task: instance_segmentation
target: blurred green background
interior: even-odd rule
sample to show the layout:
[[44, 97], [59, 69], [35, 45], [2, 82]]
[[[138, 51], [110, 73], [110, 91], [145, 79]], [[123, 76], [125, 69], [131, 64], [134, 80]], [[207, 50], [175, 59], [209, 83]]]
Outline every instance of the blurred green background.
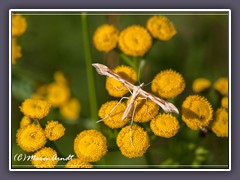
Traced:
[[[69, 15], [34, 15], [24, 15], [27, 21], [28, 27], [24, 35], [18, 38], [18, 43], [21, 45], [23, 57], [17, 61], [17, 65], [12, 65], [12, 117], [11, 121], [12, 145], [12, 157], [17, 153], [25, 153], [16, 144], [16, 132], [19, 127], [19, 123], [23, 115], [20, 111], [19, 107], [24, 99], [30, 97], [35, 90], [37, 84], [44, 84], [52, 82], [54, 72], [59, 70], [63, 72], [69, 80], [72, 96], [78, 98], [82, 106], [80, 118], [74, 123], [70, 123], [60, 120], [66, 128], [66, 135], [55, 143], [62, 155], [74, 154], [73, 147], [73, 143], [74, 139], [79, 132], [85, 129], [89, 129], [93, 126], [90, 118], [90, 114], [87, 83], [88, 83], [84, 53], [81, 18], [81, 14]], [[171, 40], [166, 42], [156, 41], [146, 58], [147, 62], [143, 70], [142, 82], [149, 83], [160, 70], [172, 69], [182, 74], [186, 82], [186, 87], [183, 93], [176, 98], [175, 104], [179, 108], [181, 114], [181, 105], [184, 99], [190, 94], [194, 94], [191, 89], [192, 82], [195, 78], [202, 77], [208, 78], [212, 83], [222, 76], [228, 77], [228, 15], [205, 15], [179, 15], [170, 13], [167, 17], [173, 22], [177, 31], [176, 36]], [[178, 115], [181, 127], [178, 134], [174, 138], [167, 139], [156, 137], [152, 140], [151, 145], [146, 156], [150, 156], [151, 162], [146, 161], [146, 157], [131, 159], [125, 158], [115, 146], [115, 141], [117, 130], [107, 129], [102, 122], [103, 132], [108, 139], [110, 150], [97, 164], [120, 165], [142, 165], [150, 163], [163, 167], [178, 168], [184, 165], [205, 168], [213, 167], [222, 168], [218, 166], [199, 166], [202, 165], [228, 165], [229, 142], [228, 138], [219, 138], [210, 131], [206, 136], [202, 136], [199, 131], [194, 131], [186, 127]], [[88, 15], [89, 35], [93, 62], [97, 62], [106, 64], [110, 67], [114, 67], [119, 64], [125, 64], [118, 54], [113, 52], [107, 54], [99, 52], [94, 48], [92, 40], [93, 34], [97, 27], [105, 23], [109, 23], [113, 24], [120, 30], [130, 25], [137, 24], [145, 26], [148, 19], [152, 15], [112, 15], [109, 13], [105, 15]], [[117, 98], [109, 97], [105, 88], [105, 77], [98, 75], [94, 69], [95, 80], [97, 91], [97, 104], [98, 108], [108, 100], [113, 100]], [[221, 97], [211, 88], [209, 92], [204, 94], [213, 106], [214, 111], [220, 106]], [[29, 162], [17, 162], [12, 160], [12, 165], [27, 164], [32, 164]], [[150, 85], [144, 89], [150, 92]]]

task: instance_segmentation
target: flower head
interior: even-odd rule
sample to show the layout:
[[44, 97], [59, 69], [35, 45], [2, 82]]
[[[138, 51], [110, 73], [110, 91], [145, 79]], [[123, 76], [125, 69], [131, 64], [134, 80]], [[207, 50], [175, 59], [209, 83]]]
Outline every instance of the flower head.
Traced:
[[154, 93], [163, 98], [173, 98], [180, 94], [184, 90], [185, 86], [185, 82], [182, 76], [178, 73], [172, 70], [165, 70], [163, 71], [162, 71], [155, 76], [152, 82], [151, 88]]
[[81, 106], [79, 100], [75, 98], [71, 98], [69, 101], [62, 106], [60, 108], [60, 112], [63, 117], [69, 120], [76, 120], [79, 116], [81, 110]]
[[27, 116], [32, 119], [39, 119], [39, 120], [43, 118], [48, 115], [48, 114], [50, 110], [51, 105], [48, 101], [37, 99], [26, 99], [22, 104], [22, 106], [20, 108], [21, 112], [26, 116]]
[[12, 38], [12, 64], [16, 64], [17, 59], [21, 58], [22, 56], [21, 50], [21, 46], [17, 44], [17, 39], [16, 38]]
[[[106, 88], [109, 94], [110, 95], [114, 97], [121, 97], [130, 91], [120, 82], [110, 77], [107, 77], [106, 80]], [[127, 66], [121, 65], [123, 66], [117, 66], [113, 71], [129, 82], [133, 84], [137, 81], [137, 74], [135, 70], [128, 66]]]
[[147, 22], [147, 28], [150, 32], [154, 38], [157, 38], [163, 41], [165, 41], [169, 40], [177, 33], [175, 28], [172, 22], [170, 22], [166, 16], [152, 16]]
[[[98, 114], [100, 118], [104, 119], [105, 120], [103, 122], [108, 126], [111, 128], [118, 128], [122, 127], [128, 123], [129, 119], [125, 118], [126, 119], [122, 120], [121, 119], [126, 108], [126, 107], [125, 103], [119, 103], [118, 105], [118, 101], [109, 101], [102, 105], [100, 109], [99, 110]], [[114, 110], [112, 109], [115, 108]], [[105, 119], [103, 118], [107, 118]]]
[[194, 130], [202, 129], [203, 128], [207, 126], [212, 119], [213, 110], [211, 105], [206, 98], [196, 95], [191, 95], [186, 98], [182, 105], [182, 120], [185, 122], [188, 127]]
[[25, 116], [21, 119], [20, 124], [20, 128], [21, 128], [25, 127], [31, 124], [32, 122], [32, 120], [27, 116]]
[[[130, 117], [132, 117], [134, 109], [135, 109], [133, 120], [134, 122], [138, 122], [142, 123], [150, 121], [153, 118], [157, 115], [159, 110], [159, 106], [151, 100], [150, 99], [148, 100], [140, 96], [138, 96], [134, 102], [133, 105], [132, 112], [130, 113]], [[132, 97], [132, 95], [127, 102], [128, 105], [130, 101]]]
[[228, 112], [225, 108], [221, 108], [219, 109], [215, 112], [215, 115], [214, 120], [212, 126], [212, 131], [219, 137], [228, 137]]
[[74, 150], [78, 158], [82, 159], [83, 161], [90, 162], [94, 162], [99, 160], [106, 154], [107, 150], [107, 141], [105, 136], [101, 133], [95, 130], [85, 130], [78, 134], [74, 141]]
[[117, 137], [117, 144], [120, 150], [123, 155], [129, 158], [133, 158], [140, 157], [145, 153], [150, 145], [149, 138], [147, 132], [142, 128], [138, 126], [130, 126], [130, 125], [123, 128], [122, 128]]
[[228, 97], [223, 97], [221, 101], [221, 106], [224, 108], [228, 109]]
[[49, 147], [45, 147], [43, 148], [35, 153], [34, 153], [33, 157], [34, 157], [32, 160], [32, 164], [37, 168], [54, 168], [54, 167], [58, 162], [57, 156], [57, 152], [51, 148]]
[[144, 27], [136, 25], [131, 25], [133, 26], [128, 27], [121, 32], [119, 38], [119, 47], [126, 55], [133, 56], [143, 56], [150, 48], [152, 44], [152, 39], [150, 35]]
[[93, 38], [94, 44], [97, 50], [101, 51], [108, 52], [115, 48], [117, 45], [118, 40], [118, 36], [119, 32], [118, 31], [113, 25], [105, 24], [99, 27], [98, 27], [94, 34]]
[[17, 143], [24, 151], [29, 152], [33, 152], [41, 148], [45, 145], [46, 141], [46, 136], [45, 138], [44, 130], [38, 125], [32, 124], [25, 127], [21, 128], [17, 131], [16, 138]]
[[218, 92], [224, 96], [227, 96], [228, 94], [228, 78], [222, 77], [220, 78], [214, 83], [214, 87]]
[[18, 36], [22, 35], [25, 32], [27, 28], [27, 24], [26, 20], [22, 15], [16, 14], [17, 15], [12, 15], [12, 36]]
[[70, 162], [69, 160], [65, 166], [65, 168], [91, 168], [94, 166], [88, 162], [86, 162], [79, 158], [74, 158], [70, 160]]
[[172, 137], [176, 135], [180, 127], [178, 120], [173, 115], [169, 114], [159, 114], [158, 116], [151, 120], [150, 126], [154, 134], [158, 136], [168, 138]]
[[65, 129], [63, 125], [57, 121], [48, 121], [46, 126], [45, 129], [45, 134], [48, 139], [52, 141], [55, 141], [61, 138], [65, 133]]
[[198, 93], [203, 91], [207, 89], [211, 86], [211, 83], [208, 79], [204, 78], [199, 78], [195, 79], [192, 85], [192, 88], [194, 92]]
[[64, 75], [61, 71], [56, 71], [54, 74], [54, 78], [55, 82], [61, 84], [62, 83], [63, 84], [67, 84], [68, 82], [68, 81]]

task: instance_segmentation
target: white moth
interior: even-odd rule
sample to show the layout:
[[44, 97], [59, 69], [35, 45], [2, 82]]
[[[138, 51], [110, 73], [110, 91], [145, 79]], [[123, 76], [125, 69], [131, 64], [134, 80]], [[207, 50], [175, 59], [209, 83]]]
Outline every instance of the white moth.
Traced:
[[[102, 64], [96, 63], [93, 64], [93, 67], [95, 67], [98, 74], [107, 76], [115, 79], [119, 81], [124, 84], [124, 86], [128, 88], [128, 89], [132, 95], [131, 99], [126, 108], [121, 119], [124, 120], [130, 114], [132, 109], [133, 109], [134, 102], [139, 94], [140, 95], [145, 99], [149, 98], [150, 99], [157, 104], [162, 108], [164, 112], [169, 113], [173, 112], [178, 114], [179, 112], [177, 108], [171, 103], [166, 101], [151, 94], [143, 90], [142, 88], [144, 84], [145, 83], [143, 83], [138, 86], [136, 86], [126, 80], [114, 72], [106, 66]], [[123, 97], [119, 102], [111, 111], [109, 114], [111, 114], [122, 99], [128, 99], [127, 97]], [[136, 106], [135, 107], [133, 111], [133, 115], [132, 116], [134, 117]], [[99, 121], [102, 121], [108, 117], [107, 115], [107, 117]], [[133, 122], [133, 117], [132, 120]]]

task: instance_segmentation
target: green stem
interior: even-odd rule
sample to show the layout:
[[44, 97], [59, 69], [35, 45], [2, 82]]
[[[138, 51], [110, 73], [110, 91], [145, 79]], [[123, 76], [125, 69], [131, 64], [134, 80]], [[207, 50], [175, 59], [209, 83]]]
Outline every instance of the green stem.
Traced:
[[98, 129], [99, 127], [96, 122], [98, 119], [97, 110], [98, 112], [97, 103], [96, 92], [94, 78], [93, 70], [92, 65], [92, 60], [90, 47], [88, 29], [87, 14], [85, 13], [84, 12], [81, 16], [82, 21], [83, 37], [84, 51], [86, 63], [86, 67], [88, 80], [88, 87], [90, 104], [90, 108], [91, 116], [93, 123], [93, 127], [97, 128]]
[[124, 54], [125, 53], [120, 52], [120, 55], [123, 60], [129, 65], [136, 70], [137, 70], [137, 68], [136, 64], [131, 58]]

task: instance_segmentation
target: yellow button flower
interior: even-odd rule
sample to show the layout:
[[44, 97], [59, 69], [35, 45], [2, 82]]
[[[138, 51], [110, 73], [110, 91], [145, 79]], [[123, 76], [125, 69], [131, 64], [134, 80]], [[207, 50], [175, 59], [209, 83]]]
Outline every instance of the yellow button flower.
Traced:
[[118, 36], [119, 32], [118, 31], [113, 25], [105, 24], [98, 27], [93, 36], [93, 41], [95, 46], [97, 50], [105, 52], [108, 52], [115, 48], [117, 45], [118, 40]]
[[228, 97], [223, 97], [221, 101], [221, 106], [224, 108], [228, 109]]
[[[106, 88], [109, 94], [110, 95], [114, 97], [121, 97], [129, 92], [129, 90], [120, 82], [112, 78], [108, 77], [106, 79]], [[135, 70], [128, 66], [121, 65], [123, 66], [117, 66], [113, 71], [119, 75], [126, 80], [133, 84], [137, 81], [137, 74]]]
[[214, 120], [212, 126], [212, 131], [219, 137], [228, 137], [228, 112], [225, 108], [221, 108], [217, 110], [215, 114]]
[[[142, 123], [150, 121], [153, 118], [157, 115], [159, 110], [159, 106], [151, 100], [149, 99], [143, 99], [143, 97], [139, 96], [138, 96], [134, 102], [132, 109], [132, 112], [130, 114], [130, 118], [132, 118], [134, 108], [136, 107], [134, 115], [134, 122], [138, 122]], [[127, 103], [128, 105], [132, 97], [131, 95], [130, 98]]]
[[194, 130], [198, 130], [203, 128], [207, 126], [212, 119], [213, 110], [211, 105], [206, 98], [196, 95], [191, 95], [186, 98], [182, 105], [182, 119], [186, 124], [188, 127]]
[[57, 152], [51, 148], [49, 147], [46, 147], [42, 148], [42, 149], [38, 151], [33, 155], [35, 157], [32, 160], [32, 164], [37, 168], [54, 168], [55, 166], [58, 162], [57, 156]]
[[69, 120], [75, 120], [79, 117], [81, 109], [81, 106], [79, 100], [75, 98], [71, 98], [69, 101], [62, 106], [60, 108], [60, 112], [63, 117]]
[[55, 82], [62, 84], [60, 83], [64, 84], [67, 84], [68, 82], [68, 81], [64, 75], [61, 71], [56, 71], [54, 74], [54, 78]]
[[163, 41], [165, 41], [169, 40], [177, 33], [175, 28], [173, 24], [173, 23], [170, 22], [166, 16], [152, 16], [147, 22], [147, 28], [150, 32], [154, 38], [157, 38]]
[[55, 141], [61, 138], [65, 133], [65, 129], [63, 125], [57, 121], [48, 121], [46, 126], [45, 129], [45, 134], [48, 139], [52, 141]]
[[85, 130], [78, 134], [74, 141], [74, 150], [78, 158], [82, 159], [84, 161], [89, 162], [93, 162], [98, 161], [106, 154], [107, 150], [107, 141], [105, 136], [101, 133], [95, 130]]
[[173, 115], [169, 114], [159, 114], [158, 116], [151, 120], [150, 126], [154, 134], [158, 136], [168, 138], [172, 137], [176, 135], [180, 127], [178, 120]]
[[16, 14], [17, 15], [12, 15], [12, 36], [18, 36], [22, 35], [25, 32], [27, 28], [27, 24], [26, 20], [22, 15]]
[[149, 138], [147, 132], [142, 128], [138, 126], [133, 126], [131, 127], [130, 125], [123, 128], [122, 129], [119, 133], [117, 137], [117, 144], [120, 150], [123, 155], [129, 158], [133, 158], [140, 157], [145, 153], [150, 145]]
[[91, 163], [83, 161], [82, 159], [78, 158], [74, 158], [67, 162], [66, 166], [65, 164], [65, 168], [92, 168], [93, 166]]
[[26, 116], [27, 116], [32, 119], [39, 119], [39, 120], [43, 118], [48, 115], [48, 114], [50, 110], [51, 105], [48, 101], [37, 99], [26, 99], [22, 104], [22, 106], [20, 108], [21, 112]]
[[[118, 128], [122, 127], [128, 123], [129, 119], [125, 118], [126, 119], [122, 120], [121, 119], [126, 108], [126, 105], [123, 103], [119, 103], [118, 105], [116, 104], [119, 102], [117, 101], [109, 101], [102, 105], [100, 109], [99, 110], [98, 114], [101, 119], [106, 118], [103, 122], [108, 126], [113, 129], [114, 128]], [[116, 105], [118, 106], [116, 107], [113, 111], [113, 109]]]
[[228, 95], [228, 78], [222, 77], [220, 78], [214, 83], [214, 87], [221, 95], [226, 96]]
[[16, 64], [16, 61], [20, 58], [22, 57], [21, 48], [21, 46], [17, 44], [17, 39], [16, 38], [12, 38], [12, 64]]
[[123, 30], [120, 34], [119, 39], [119, 47], [124, 54], [131, 56], [143, 56], [150, 48], [152, 44], [152, 39], [150, 35], [146, 29], [144, 27], [136, 25], [132, 25]]
[[170, 70], [166, 70], [162, 71], [155, 76], [152, 82], [151, 88], [154, 93], [163, 98], [173, 98], [182, 93], [182, 92], [185, 88], [185, 82], [181, 74], [177, 73], [176, 71]]
[[198, 78], [196, 79], [195, 79], [192, 85], [192, 88], [194, 92], [198, 93], [203, 91], [209, 88], [210, 88], [211, 84], [211, 83], [208, 79], [204, 78]]
[[29, 152], [33, 152], [41, 148], [45, 145], [46, 141], [46, 136], [45, 138], [44, 130], [38, 125], [32, 124], [22, 128], [21, 128], [17, 131], [16, 138], [17, 143], [24, 151]]
[[21, 119], [20, 124], [20, 128], [21, 128], [25, 127], [31, 124], [32, 122], [32, 120], [27, 116], [25, 116]]

